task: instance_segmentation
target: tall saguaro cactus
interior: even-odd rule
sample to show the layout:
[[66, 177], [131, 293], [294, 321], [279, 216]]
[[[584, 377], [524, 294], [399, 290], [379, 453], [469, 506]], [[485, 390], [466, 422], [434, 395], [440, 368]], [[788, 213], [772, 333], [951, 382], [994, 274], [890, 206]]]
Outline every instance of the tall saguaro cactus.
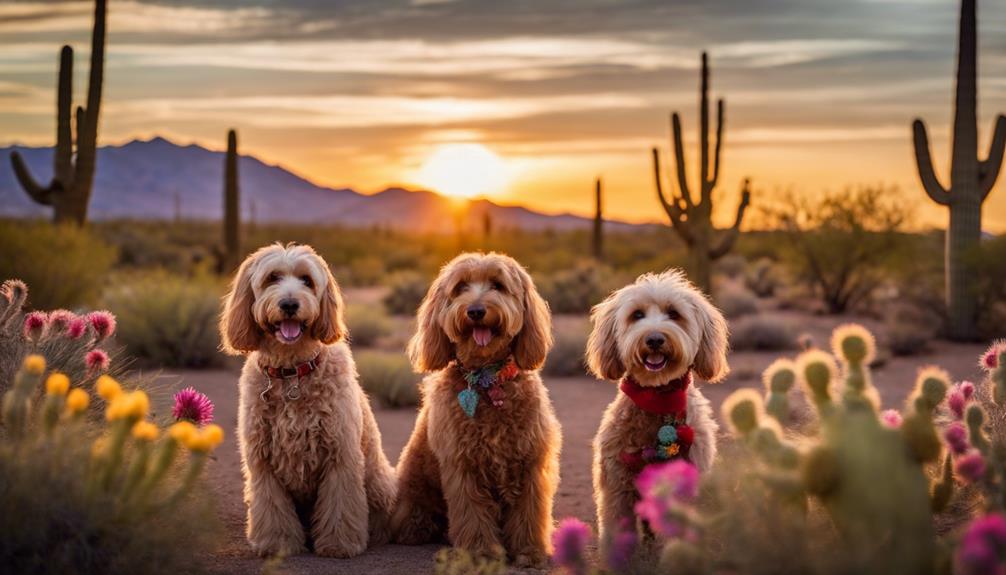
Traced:
[[977, 45], [976, 0], [962, 0], [959, 27], [955, 107], [953, 128], [950, 184], [945, 188], [938, 180], [932, 162], [926, 126], [920, 118], [913, 122], [914, 145], [919, 174], [924, 190], [933, 201], [949, 208], [950, 219], [946, 237], [945, 259], [947, 303], [949, 319], [948, 331], [951, 338], [962, 340], [974, 339], [977, 335], [975, 326], [977, 311], [975, 294], [971, 294], [966, 259], [967, 253], [979, 244], [981, 232], [981, 207], [994, 185], [999, 174], [1006, 145], [1006, 118], [1002, 114], [997, 117], [994, 134], [987, 158], [983, 161], [977, 158]]
[[225, 254], [223, 260], [224, 271], [229, 272], [236, 268], [240, 254], [240, 203], [238, 177], [237, 131], [231, 129], [228, 134], [228, 145], [225, 160], [224, 193], [224, 242]]
[[594, 258], [598, 261], [603, 260], [603, 223], [602, 200], [602, 183], [599, 177], [595, 183], [595, 214], [593, 223], [592, 250]]
[[[708, 98], [709, 76], [707, 54], [703, 51], [701, 58], [700, 115], [700, 161], [699, 198], [696, 202], [688, 182], [680, 117], [677, 112], [672, 113], [672, 144], [675, 153], [676, 177], [680, 194], [672, 193], [669, 201], [665, 196], [662, 185], [662, 173], [658, 148], [652, 148], [655, 180], [658, 197], [676, 233], [688, 247], [689, 257], [689, 274], [693, 282], [707, 293], [711, 292], [711, 264], [731, 250], [739, 234], [739, 228], [750, 200], [749, 182], [745, 179], [735, 220], [731, 228], [719, 234], [712, 224], [713, 200], [713, 191], [718, 183], [724, 122], [725, 104], [723, 98], [717, 101], [717, 123], [715, 148], [710, 159], [709, 126], [709, 102]], [[671, 182], [675, 179], [669, 175]]]
[[76, 107], [76, 154], [71, 125], [72, 90], [73, 84], [73, 52], [71, 46], [62, 46], [60, 57], [57, 103], [57, 141], [54, 153], [53, 177], [48, 185], [43, 186], [33, 177], [20, 154], [15, 151], [11, 155], [14, 172], [20, 184], [31, 199], [40, 204], [53, 207], [53, 222], [72, 222], [82, 226], [86, 221], [88, 206], [93, 185], [97, 148], [97, 136], [103, 79], [106, 27], [106, 0], [96, 0], [95, 4], [86, 108], [81, 106]]

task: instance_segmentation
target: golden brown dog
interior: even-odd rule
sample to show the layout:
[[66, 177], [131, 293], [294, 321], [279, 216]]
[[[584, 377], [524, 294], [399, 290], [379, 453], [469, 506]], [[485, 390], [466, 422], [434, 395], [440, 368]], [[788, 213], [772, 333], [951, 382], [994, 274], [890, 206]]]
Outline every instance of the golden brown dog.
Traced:
[[606, 410], [593, 445], [593, 480], [602, 555], [619, 523], [632, 518], [638, 495], [634, 483], [638, 471], [647, 464], [684, 456], [704, 472], [715, 459], [717, 426], [708, 401], [690, 380], [693, 373], [709, 382], [720, 381], [730, 371], [726, 360], [727, 328], [722, 314], [677, 270], [658, 274], [644, 274], [633, 283], [614, 292], [592, 310], [593, 329], [587, 344], [587, 363], [596, 377], [620, 382], [620, 393]]
[[246, 536], [252, 548], [261, 555], [302, 553], [306, 548], [305, 522], [316, 554], [348, 558], [362, 553], [368, 546], [388, 540], [388, 525], [396, 487], [394, 473], [382, 450], [381, 437], [367, 398], [358, 384], [355, 365], [344, 337], [343, 306], [339, 288], [327, 265], [309, 246], [276, 245], [260, 248], [242, 263], [226, 299], [220, 327], [225, 349], [234, 354], [248, 354], [239, 382], [238, 440], [241, 453], [245, 500], [248, 508]]
[[408, 348], [415, 369], [429, 373], [422, 385], [423, 398], [416, 426], [398, 464], [399, 500], [391, 523], [395, 541], [415, 545], [447, 536], [452, 545], [480, 554], [502, 557], [504, 553], [518, 566], [546, 566], [550, 550], [553, 499], [559, 480], [560, 427], [538, 372], [552, 344], [550, 313], [527, 272], [511, 257], [494, 253], [460, 255], [442, 269], [418, 311], [418, 329]]

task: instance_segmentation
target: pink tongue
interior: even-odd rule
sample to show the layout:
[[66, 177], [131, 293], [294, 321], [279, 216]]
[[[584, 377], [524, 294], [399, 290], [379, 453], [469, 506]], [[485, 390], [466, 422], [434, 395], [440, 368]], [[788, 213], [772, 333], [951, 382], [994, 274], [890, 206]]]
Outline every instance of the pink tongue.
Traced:
[[477, 345], [481, 347], [484, 347], [488, 345], [492, 339], [492, 333], [490, 328], [481, 326], [473, 328], [473, 337]]
[[288, 340], [296, 339], [301, 333], [301, 323], [296, 320], [289, 320], [283, 320], [280, 325], [280, 331], [283, 337]]

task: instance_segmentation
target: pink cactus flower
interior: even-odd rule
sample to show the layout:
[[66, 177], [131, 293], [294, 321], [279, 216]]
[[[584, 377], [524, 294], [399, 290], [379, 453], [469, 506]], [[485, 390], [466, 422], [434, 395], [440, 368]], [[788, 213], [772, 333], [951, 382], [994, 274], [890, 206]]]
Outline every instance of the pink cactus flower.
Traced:
[[107, 353], [101, 349], [93, 349], [85, 354], [85, 364], [89, 374], [102, 373], [108, 370], [110, 363], [110, 359]]
[[49, 313], [49, 326], [51, 335], [63, 335], [71, 321], [77, 318], [76, 314], [64, 309], [58, 309]]
[[65, 335], [71, 339], [78, 339], [87, 331], [87, 323], [82, 317], [75, 317], [66, 325]]
[[626, 518], [623, 518], [617, 531], [613, 534], [608, 554], [607, 561], [608, 568], [615, 572], [621, 572], [627, 570], [630, 565], [634, 551], [638, 543], [638, 537], [633, 522]]
[[967, 483], [974, 483], [980, 480], [984, 477], [986, 470], [986, 463], [982, 455], [975, 451], [956, 458], [954, 466], [955, 474], [963, 481]]
[[953, 422], [944, 431], [944, 438], [954, 455], [961, 455], [967, 452], [970, 447], [968, 440], [968, 433], [964, 426], [958, 422]]
[[24, 319], [23, 331], [25, 338], [34, 343], [38, 343], [43, 338], [48, 322], [48, 316], [43, 312], [34, 311], [26, 315]]
[[96, 311], [89, 314], [86, 318], [95, 331], [97, 338], [99, 342], [113, 335], [116, 328], [116, 319], [114, 315], [107, 311]]
[[900, 412], [894, 409], [889, 409], [881, 412], [881, 421], [885, 427], [892, 429], [899, 429], [902, 424], [902, 416]]
[[950, 392], [947, 398], [947, 405], [957, 420], [962, 420], [964, 416], [964, 411], [967, 403], [967, 399], [961, 389], [959, 387]]
[[983, 517], [973, 520], [967, 528], [956, 553], [957, 574], [966, 575], [1002, 574], [1004, 570], [999, 563], [999, 556], [1006, 548], [1006, 517], [999, 513], [991, 513]]
[[993, 342], [980, 359], [980, 366], [985, 370], [990, 372], [998, 367], [999, 363], [999, 355], [1006, 351], [1006, 340], [998, 340]]
[[214, 405], [210, 399], [204, 394], [196, 390], [192, 387], [187, 387], [174, 395], [173, 417], [178, 421], [187, 420], [199, 425], [204, 425], [213, 421], [213, 417]]
[[676, 513], [673, 512], [675, 508], [690, 502], [698, 495], [698, 469], [687, 461], [679, 459], [665, 464], [651, 464], [642, 471], [636, 480], [636, 487], [642, 497], [635, 507], [636, 514], [646, 520], [654, 532], [669, 538], [685, 535], [685, 526], [681, 525]]
[[553, 535], [553, 544], [554, 550], [553, 559], [556, 564], [567, 569], [571, 573], [578, 575], [585, 575], [588, 571], [586, 549], [592, 535], [590, 527], [576, 518], [566, 518], [560, 522]]
[[959, 388], [963, 394], [966, 400], [970, 400], [973, 398], [975, 391], [975, 385], [973, 382], [965, 380], [960, 383]]

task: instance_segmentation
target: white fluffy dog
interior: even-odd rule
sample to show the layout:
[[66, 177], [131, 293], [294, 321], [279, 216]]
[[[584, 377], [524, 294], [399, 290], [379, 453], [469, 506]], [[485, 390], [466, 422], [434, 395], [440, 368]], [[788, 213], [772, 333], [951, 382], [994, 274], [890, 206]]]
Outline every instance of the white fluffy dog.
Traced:
[[317, 555], [348, 557], [362, 553], [368, 546], [386, 541], [396, 487], [394, 472], [383, 452], [380, 435], [368, 400], [358, 383], [355, 365], [344, 337], [343, 306], [339, 288], [326, 263], [309, 246], [276, 244], [256, 251], [241, 264], [225, 302], [220, 328], [226, 351], [248, 355], [239, 382], [238, 439], [245, 482], [244, 491], [248, 508], [246, 536], [252, 548], [261, 555], [294, 554], [304, 551], [309, 539]]
[[715, 457], [718, 426], [713, 419], [709, 402], [692, 383], [692, 373], [710, 382], [720, 381], [729, 371], [726, 358], [727, 328], [723, 315], [677, 270], [657, 274], [644, 274], [633, 283], [614, 292], [592, 310], [593, 329], [587, 344], [587, 363], [596, 377], [620, 382], [620, 393], [607, 408], [593, 445], [593, 482], [602, 552], [621, 521], [631, 520], [638, 495], [633, 481], [645, 465], [683, 457], [705, 472]]

